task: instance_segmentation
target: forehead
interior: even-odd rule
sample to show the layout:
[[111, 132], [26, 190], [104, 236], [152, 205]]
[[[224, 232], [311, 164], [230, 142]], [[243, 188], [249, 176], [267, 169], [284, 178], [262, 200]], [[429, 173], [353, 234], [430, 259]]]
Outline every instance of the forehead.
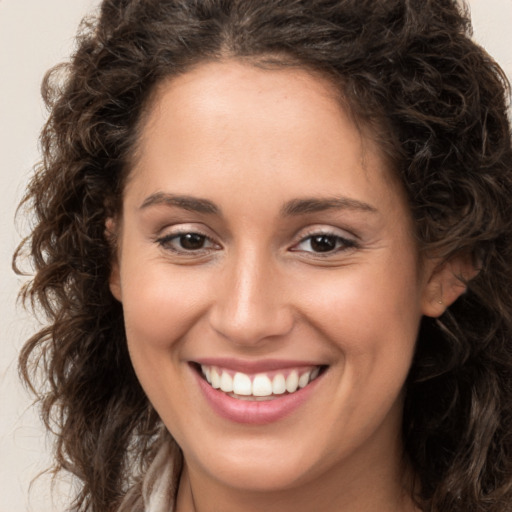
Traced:
[[[339, 103], [340, 94], [331, 82], [319, 75], [300, 68], [263, 69], [250, 64], [229, 60], [227, 61], [202, 63], [185, 74], [162, 81], [156, 88], [142, 122], [142, 142], [149, 143], [149, 138], [154, 136], [155, 125], [172, 122], [174, 127], [185, 135], [190, 127], [197, 131], [198, 125], [203, 128], [200, 135], [213, 135], [221, 129], [225, 131], [235, 130], [241, 125], [253, 135], [257, 135], [259, 130], [268, 133], [270, 120], [283, 138], [292, 130], [305, 125], [305, 119], [310, 123], [314, 120], [320, 123], [331, 122], [347, 115]], [[354, 133], [358, 138], [360, 133]]]
[[247, 196], [252, 190], [242, 189], [241, 184], [267, 184], [269, 188], [286, 187], [291, 195], [304, 196], [307, 189], [310, 195], [330, 196], [339, 184], [340, 174], [344, 175], [343, 188], [350, 189], [354, 182], [365, 181], [370, 189], [379, 180], [380, 192], [390, 184], [390, 172], [376, 145], [358, 129], [343, 107], [337, 90], [328, 80], [303, 69], [291, 68], [269, 70], [234, 61], [202, 64], [185, 74], [162, 82], [155, 91], [141, 127], [137, 161], [130, 180], [136, 180], [141, 197], [169, 187], [179, 192], [190, 194], [190, 179], [206, 198], [213, 186], [228, 185]]

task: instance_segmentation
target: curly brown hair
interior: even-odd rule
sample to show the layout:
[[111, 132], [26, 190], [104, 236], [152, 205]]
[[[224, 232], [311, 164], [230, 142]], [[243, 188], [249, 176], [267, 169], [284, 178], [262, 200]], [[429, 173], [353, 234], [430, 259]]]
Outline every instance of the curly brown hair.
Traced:
[[[120, 212], [123, 191], [142, 117], [155, 86], [166, 77], [182, 74], [200, 62], [232, 58], [267, 66], [295, 65], [323, 73], [337, 86], [358, 124], [369, 131], [389, 157], [408, 195], [422, 252], [448, 258], [456, 254], [470, 255], [480, 271], [463, 296], [439, 319], [423, 318], [415, 358], [407, 383], [403, 427], [404, 452], [419, 481], [418, 507], [427, 512], [502, 512], [512, 509], [512, 155], [507, 106], [509, 87], [505, 76], [490, 56], [470, 39], [471, 27], [467, 11], [454, 0], [103, 0], [99, 17], [83, 22], [72, 61], [48, 72], [42, 91], [51, 114], [41, 136], [43, 158], [31, 182], [23, 204], [35, 212], [34, 228], [15, 254], [15, 264], [28, 252], [36, 275], [21, 294], [48, 315], [47, 326], [28, 340], [19, 358], [22, 375], [39, 397], [46, 426], [57, 432], [55, 470], [67, 470], [83, 483], [73, 506], [78, 511], [113, 511], [128, 488], [137, 488], [153, 456], [160, 421], [136, 379], [126, 347], [122, 308], [108, 290], [113, 243], [105, 235], [105, 220]], [[37, 379], [37, 369], [43, 369], [44, 383]]]

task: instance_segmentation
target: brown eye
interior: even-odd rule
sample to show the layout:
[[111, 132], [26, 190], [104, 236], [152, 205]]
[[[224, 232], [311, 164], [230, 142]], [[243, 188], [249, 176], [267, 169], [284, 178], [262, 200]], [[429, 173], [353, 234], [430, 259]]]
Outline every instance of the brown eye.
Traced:
[[199, 253], [220, 248], [216, 243], [207, 236], [197, 232], [184, 232], [180, 233], [170, 234], [156, 240], [159, 245], [165, 249], [176, 253], [187, 254]]
[[179, 245], [184, 249], [187, 250], [199, 250], [204, 248], [206, 240], [206, 236], [196, 233], [189, 233], [178, 236]]
[[316, 252], [328, 252], [336, 249], [337, 241], [337, 237], [329, 235], [318, 235], [310, 238], [310, 245], [312, 250]]
[[335, 254], [341, 251], [357, 247], [357, 242], [354, 240], [346, 238], [336, 234], [319, 232], [315, 234], [310, 235], [304, 238], [290, 250], [313, 254], [329, 256], [331, 254]]

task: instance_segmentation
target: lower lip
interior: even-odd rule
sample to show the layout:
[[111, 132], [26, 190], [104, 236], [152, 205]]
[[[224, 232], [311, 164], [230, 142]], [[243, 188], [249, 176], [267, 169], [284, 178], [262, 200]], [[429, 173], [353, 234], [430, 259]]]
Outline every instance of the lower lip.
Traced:
[[207, 401], [215, 412], [220, 416], [233, 422], [246, 424], [261, 425], [268, 424], [279, 420], [291, 414], [307, 401], [316, 387], [318, 382], [323, 376], [322, 374], [305, 387], [293, 393], [284, 395], [268, 400], [260, 401], [240, 400], [232, 397], [223, 392], [213, 388], [194, 370], [193, 370], [201, 390]]

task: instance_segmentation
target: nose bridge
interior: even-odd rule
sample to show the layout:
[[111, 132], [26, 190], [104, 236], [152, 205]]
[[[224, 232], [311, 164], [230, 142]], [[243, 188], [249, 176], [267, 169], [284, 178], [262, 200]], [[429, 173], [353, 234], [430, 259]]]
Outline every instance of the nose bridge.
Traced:
[[284, 335], [290, 330], [293, 322], [291, 311], [280, 285], [279, 271], [275, 259], [266, 251], [251, 247], [238, 251], [229, 260], [219, 276], [219, 288], [215, 295], [215, 301], [211, 314], [211, 323], [213, 328], [223, 336], [238, 344], [257, 344], [268, 338]]

